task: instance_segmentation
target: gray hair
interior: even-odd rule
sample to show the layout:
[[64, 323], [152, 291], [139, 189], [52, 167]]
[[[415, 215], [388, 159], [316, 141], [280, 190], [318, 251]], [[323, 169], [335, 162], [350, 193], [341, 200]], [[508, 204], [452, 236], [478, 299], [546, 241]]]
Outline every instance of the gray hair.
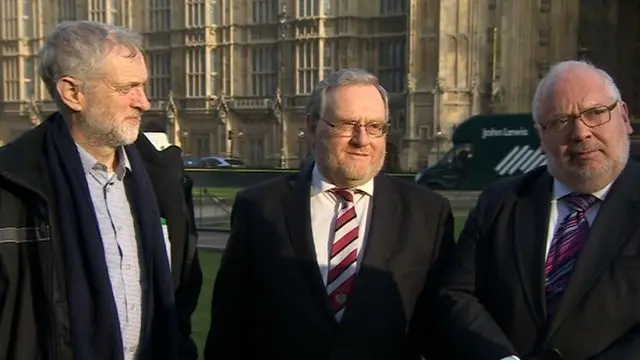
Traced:
[[63, 77], [70, 76], [80, 81], [83, 85], [100, 73], [100, 65], [115, 46], [123, 46], [131, 51], [131, 57], [142, 51], [142, 40], [140, 35], [119, 26], [93, 21], [63, 21], [57, 25], [53, 31], [46, 39], [39, 53], [40, 75], [49, 93], [60, 109], [66, 108], [57, 91], [56, 84]]
[[314, 123], [322, 118], [325, 110], [326, 102], [326, 95], [329, 91], [340, 87], [352, 85], [374, 85], [379, 92], [385, 104], [386, 113], [385, 118], [387, 121], [389, 111], [387, 91], [381, 86], [377, 77], [365, 70], [356, 68], [348, 68], [335, 71], [323, 80], [319, 82], [309, 97], [306, 108], [307, 114]]
[[534, 95], [532, 106], [532, 117], [537, 124], [541, 119], [542, 108], [543, 102], [549, 89], [554, 85], [557, 77], [567, 71], [574, 68], [583, 68], [590, 69], [602, 76], [606, 84], [607, 90], [612, 97], [617, 100], [621, 100], [621, 94], [612, 77], [605, 71], [586, 61], [578, 60], [570, 60], [557, 63], [551, 67], [549, 71], [545, 75], [538, 84], [537, 88]]

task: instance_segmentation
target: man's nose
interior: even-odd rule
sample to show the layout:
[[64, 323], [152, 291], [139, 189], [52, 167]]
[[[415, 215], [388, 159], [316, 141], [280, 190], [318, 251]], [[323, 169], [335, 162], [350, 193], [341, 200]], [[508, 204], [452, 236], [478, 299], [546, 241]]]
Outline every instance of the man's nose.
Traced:
[[571, 136], [572, 140], [577, 141], [583, 140], [589, 138], [592, 134], [592, 129], [583, 122], [581, 117], [574, 119], [571, 125]]
[[370, 136], [367, 131], [366, 126], [362, 124], [360, 124], [356, 126], [355, 125], [354, 132], [353, 140], [357, 145], [362, 146], [367, 145], [370, 141]]

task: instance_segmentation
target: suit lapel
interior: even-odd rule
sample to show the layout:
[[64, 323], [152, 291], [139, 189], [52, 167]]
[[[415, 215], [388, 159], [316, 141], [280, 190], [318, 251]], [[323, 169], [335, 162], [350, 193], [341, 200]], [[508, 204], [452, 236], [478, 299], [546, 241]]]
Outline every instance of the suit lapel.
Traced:
[[312, 163], [289, 181], [290, 191], [283, 197], [283, 207], [285, 218], [285, 223], [294, 253], [297, 261], [300, 265], [301, 271], [305, 279], [311, 293], [311, 297], [317, 304], [321, 308], [323, 308], [327, 315], [333, 317], [327, 298], [328, 297], [317, 261], [311, 225], [310, 212], [310, 183]]
[[[370, 226], [364, 248], [361, 267], [368, 267], [380, 269], [386, 269], [393, 249], [398, 243], [397, 238], [399, 231], [399, 217], [398, 200], [395, 196], [394, 190], [387, 177], [383, 175], [378, 175], [374, 181], [374, 191], [372, 211], [370, 219]], [[359, 276], [357, 281], [366, 281], [366, 275], [364, 280]]]
[[533, 319], [539, 327], [544, 324], [545, 305], [544, 282], [544, 264], [552, 183], [552, 177], [546, 172], [532, 182], [530, 191], [516, 203], [513, 231], [513, 238], [515, 242], [515, 256], [522, 285]]
[[640, 189], [637, 182], [640, 177], [640, 167], [634, 163], [629, 163], [612, 186], [610, 191], [600, 208], [597, 216], [591, 228], [590, 235], [579, 256], [555, 318], [551, 326], [549, 337], [559, 328], [584, 295], [595, 282], [602, 271], [606, 268], [633, 231], [638, 229], [637, 217], [640, 212]]

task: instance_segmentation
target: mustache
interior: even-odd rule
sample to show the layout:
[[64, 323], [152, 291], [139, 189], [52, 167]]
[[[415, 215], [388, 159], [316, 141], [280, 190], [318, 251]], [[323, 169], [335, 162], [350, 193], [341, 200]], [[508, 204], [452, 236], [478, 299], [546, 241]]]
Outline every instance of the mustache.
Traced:
[[567, 152], [571, 155], [575, 155], [575, 154], [600, 150], [600, 146], [597, 143], [593, 142], [588, 143], [584, 142], [573, 144], [567, 148]]

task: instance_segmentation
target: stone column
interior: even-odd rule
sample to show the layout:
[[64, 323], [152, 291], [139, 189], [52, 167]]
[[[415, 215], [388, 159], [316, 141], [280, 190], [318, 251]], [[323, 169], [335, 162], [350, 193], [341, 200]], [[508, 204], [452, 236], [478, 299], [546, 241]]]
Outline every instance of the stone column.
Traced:
[[229, 117], [230, 117], [230, 110], [227, 99], [225, 94], [220, 94], [214, 98], [215, 106], [216, 111], [219, 123], [223, 127], [224, 137], [220, 136], [219, 139], [226, 139], [224, 142], [224, 152], [228, 155], [226, 156], [232, 157], [233, 155], [232, 141], [233, 141], [231, 134], [232, 129]]
[[407, 17], [407, 55], [406, 94], [405, 99], [406, 103], [404, 136], [401, 140], [401, 148], [400, 165], [403, 170], [417, 170], [421, 147], [423, 146], [420, 138], [419, 129], [419, 119], [417, 118], [416, 103], [417, 80], [416, 76], [424, 71], [424, 69], [417, 69], [420, 63], [419, 58], [422, 55], [418, 52], [426, 49], [419, 49], [419, 42], [420, 30], [418, 18], [419, 14], [418, 4], [418, 0], [409, 0], [409, 9]]
[[276, 137], [279, 148], [279, 157], [278, 166], [281, 168], [288, 168], [288, 160], [287, 125], [287, 121], [285, 103], [282, 98], [282, 92], [285, 87], [286, 79], [286, 64], [284, 59], [286, 40], [286, 33], [289, 19], [286, 2], [285, 0], [280, 0], [280, 12], [278, 17], [279, 23], [278, 27], [279, 35], [278, 46], [279, 54], [278, 85], [274, 101], [274, 113], [276, 122], [279, 126]]

